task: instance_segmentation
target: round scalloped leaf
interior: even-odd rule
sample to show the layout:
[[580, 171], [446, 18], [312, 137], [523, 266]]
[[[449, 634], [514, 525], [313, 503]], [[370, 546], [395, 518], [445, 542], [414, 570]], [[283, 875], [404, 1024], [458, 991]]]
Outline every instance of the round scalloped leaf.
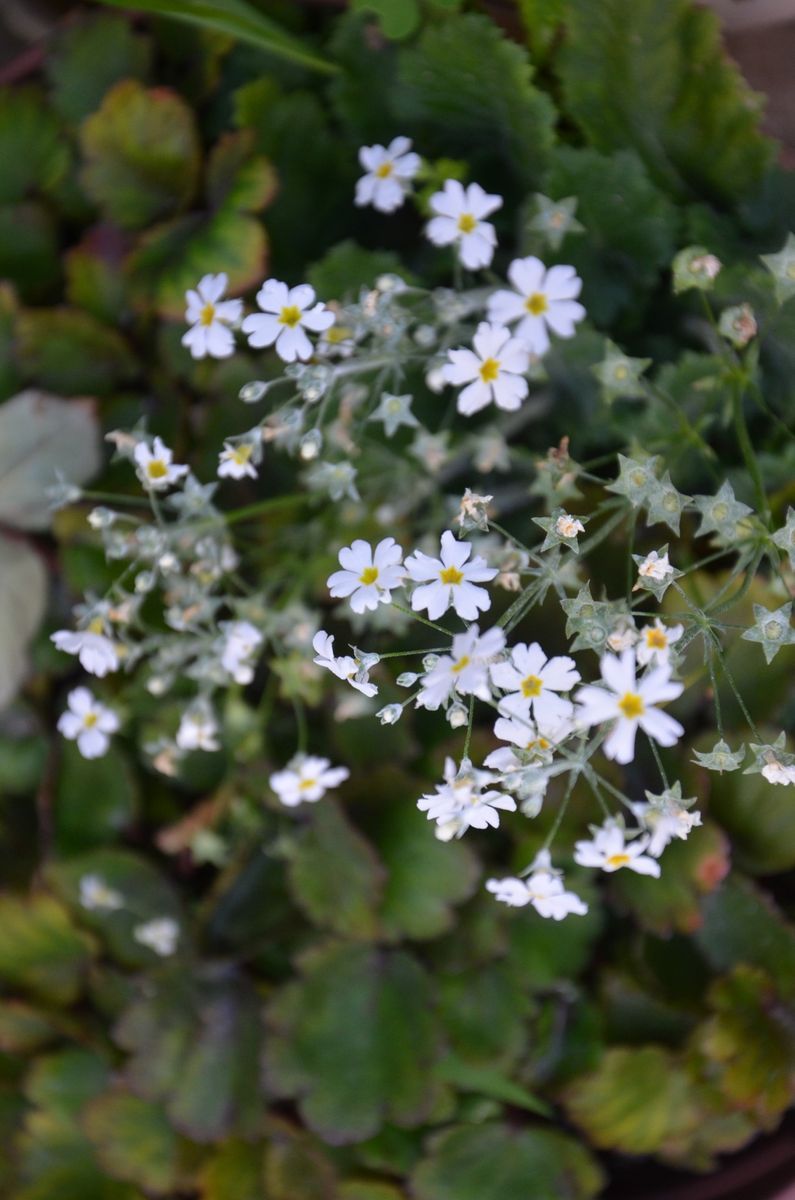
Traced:
[[705, 900], [703, 907], [703, 924], [695, 935], [698, 946], [710, 965], [717, 971], [728, 971], [741, 962], [765, 969], [784, 995], [795, 993], [795, 929], [782, 915], [768, 895], [741, 876], [733, 875]]
[[113, 840], [134, 821], [138, 810], [137, 781], [121, 750], [113, 744], [101, 758], [87, 760], [82, 756], [74, 742], [63, 742], [55, 792], [54, 839], [58, 853], [66, 856], [80, 853]]
[[202, 1168], [198, 1181], [202, 1200], [263, 1200], [263, 1151], [261, 1145], [232, 1140], [221, 1145]]
[[417, 29], [420, 19], [420, 9], [417, 0], [352, 0], [351, 8], [353, 12], [376, 15], [385, 37], [398, 40], [409, 36]]
[[316, 1138], [282, 1120], [271, 1118], [268, 1123], [268, 1143], [266, 1148], [263, 1177], [268, 1200], [338, 1200], [336, 1169], [325, 1148]]
[[82, 176], [83, 186], [107, 219], [125, 229], [138, 229], [185, 208], [195, 194], [200, 164], [200, 144], [193, 111], [181, 97], [166, 88], [147, 89], [135, 80], [128, 79], [116, 84], [106, 95], [100, 108], [83, 123], [80, 134], [84, 161]]
[[94, 1148], [100, 1165], [114, 1179], [137, 1184], [147, 1191], [169, 1192], [176, 1187], [178, 1179], [179, 1141], [159, 1106], [129, 1094], [111, 1091], [96, 1097], [81, 1113], [81, 1124]]
[[89, 230], [78, 244], [64, 254], [67, 300], [74, 306], [85, 310], [98, 320], [114, 325], [118, 324], [125, 310], [126, 284], [122, 265], [128, 239], [112, 226], [100, 225]]
[[437, 1052], [437, 1025], [432, 1010], [428, 978], [417, 962], [404, 953], [380, 951], [366, 946], [331, 943], [305, 955], [300, 978], [284, 987], [268, 1008], [268, 1019], [272, 1033], [267, 1052], [267, 1083], [277, 1095], [294, 1098], [307, 1125], [332, 1145], [363, 1140], [377, 1132], [386, 1120], [409, 1128], [422, 1122], [432, 1107], [437, 1092], [430, 1071]]
[[121, 80], [129, 79], [144, 80], [148, 73], [152, 56], [151, 41], [134, 30], [127, 16], [108, 13], [85, 13], [78, 15], [54, 36], [45, 61], [45, 69], [51, 85], [52, 105], [65, 121], [77, 124], [97, 109], [109, 88]]
[[273, 167], [267, 158], [253, 153], [255, 141], [254, 132], [249, 129], [225, 132], [215, 144], [209, 155], [206, 168], [206, 193], [210, 205], [215, 208], [223, 206], [229, 209], [253, 213], [261, 211], [273, 197], [277, 188], [277, 178]]
[[28, 646], [44, 615], [47, 596], [47, 575], [41, 556], [25, 542], [0, 533], [0, 638], [0, 712], [10, 703], [29, 670]]
[[60, 1035], [48, 1015], [23, 1002], [5, 999], [0, 1002], [0, 1051], [7, 1054], [24, 1054], [29, 1055]]
[[67, 396], [92, 395], [104, 396], [135, 376], [138, 367], [126, 341], [117, 331], [97, 321], [86, 312], [65, 307], [29, 309], [20, 312], [17, 324], [19, 365], [26, 379]]
[[23, 300], [32, 301], [44, 299], [59, 279], [59, 246], [54, 220], [49, 210], [36, 200], [0, 206], [0, 276], [14, 284]]
[[510, 1197], [530, 1197], [534, 1200], [588, 1200], [599, 1193], [604, 1182], [601, 1168], [585, 1147], [566, 1135], [546, 1129], [522, 1129], [494, 1123], [451, 1128], [434, 1139], [430, 1153], [419, 1164], [411, 1176], [412, 1194], [418, 1200], [506, 1200]]
[[0, 979], [13, 988], [20, 988], [55, 1004], [70, 1004], [79, 996], [91, 957], [92, 941], [74, 927], [65, 908], [49, 895], [33, 895], [28, 897], [0, 896]]
[[58, 121], [38, 89], [32, 87], [20, 88], [0, 89], [0, 160], [4, 164], [0, 177], [0, 203], [14, 203], [22, 200], [31, 193], [50, 190], [61, 180], [69, 165], [69, 152]]

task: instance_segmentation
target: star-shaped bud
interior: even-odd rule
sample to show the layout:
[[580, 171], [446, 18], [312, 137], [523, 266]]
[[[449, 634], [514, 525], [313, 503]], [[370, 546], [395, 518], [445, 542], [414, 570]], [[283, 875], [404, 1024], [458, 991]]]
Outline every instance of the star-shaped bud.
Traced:
[[411, 394], [394, 395], [384, 392], [381, 397], [379, 404], [369, 416], [368, 421], [378, 421], [382, 422], [387, 436], [391, 438], [401, 426], [417, 428], [421, 424], [411, 411], [411, 407], [413, 398]]
[[776, 297], [780, 305], [784, 303], [795, 294], [795, 235], [790, 231], [782, 250], [775, 254], [761, 256], [761, 260], [774, 277]]
[[736, 771], [741, 766], [745, 758], [746, 751], [744, 744], [738, 751], [732, 751], [728, 744], [721, 738], [716, 742], [711, 751], [705, 752], [694, 751], [694, 757], [693, 762], [709, 770], [720, 773]]
[[653, 594], [658, 601], [662, 599], [667, 589], [676, 578], [681, 577], [683, 573], [672, 566], [669, 561], [667, 544], [658, 551], [652, 551], [645, 556], [639, 555], [632, 556], [638, 567], [638, 579], [634, 586], [632, 591], [647, 590]]
[[702, 246], [689, 246], [678, 253], [673, 260], [672, 268], [674, 293], [679, 294], [690, 289], [711, 290], [715, 279], [722, 268], [721, 261]]
[[665, 523], [678, 535], [679, 534], [681, 514], [691, 497], [679, 492], [672, 483], [670, 475], [667, 471], [660, 481], [655, 480], [650, 488], [647, 500], [648, 524]]
[[540, 496], [550, 510], [567, 500], [580, 498], [581, 494], [575, 483], [580, 467], [568, 454], [569, 438], [563, 437], [558, 447], [553, 447], [548, 450], [546, 459], [535, 460], [536, 476], [529, 490], [530, 494]]
[[651, 364], [651, 359], [632, 358], [626, 355], [611, 341], [607, 340], [605, 355], [601, 363], [595, 364], [590, 368], [600, 383], [602, 395], [608, 404], [620, 397], [641, 397], [646, 395], [647, 391], [646, 383], [641, 377]]
[[795, 642], [795, 631], [791, 626], [792, 602], [788, 602], [776, 610], [770, 610], [759, 604], [753, 604], [755, 625], [741, 634], [742, 639], [761, 644], [768, 665], [782, 646]]
[[643, 460], [631, 458], [618, 454], [619, 474], [614, 483], [607, 485], [607, 490], [625, 496], [635, 508], [648, 502], [655, 488], [659, 483], [657, 476], [657, 468], [660, 461], [659, 456], [651, 456]]
[[599, 653], [603, 652], [620, 616], [626, 615], [625, 606], [619, 601], [600, 601], [592, 599], [590, 584], [586, 582], [575, 598], [561, 601], [561, 606], [567, 617], [566, 632], [567, 637], [577, 636], [570, 646], [571, 650], [590, 649]]
[[761, 773], [770, 784], [789, 785], [795, 783], [795, 755], [786, 751], [786, 736], [783, 731], [772, 744], [750, 744], [750, 748], [754, 756], [754, 761], [743, 773], [750, 774]]
[[545, 531], [545, 538], [540, 548], [541, 552], [560, 546], [566, 546], [576, 554], [579, 554], [578, 535], [583, 532], [585, 523], [581, 518], [571, 515], [562, 508], [558, 507], [547, 518], [533, 518], [534, 523]]
[[702, 518], [697, 533], [699, 537], [714, 532], [719, 534], [721, 538], [727, 541], [734, 541], [737, 535], [738, 525], [745, 517], [753, 512], [752, 508], [745, 504], [736, 500], [731, 484], [726, 480], [715, 496], [701, 495], [693, 496], [693, 503]]
[[551, 249], [556, 252], [568, 234], [585, 232], [585, 228], [575, 217], [578, 201], [576, 197], [567, 197], [556, 201], [537, 193], [533, 198], [536, 205], [536, 212], [527, 224], [528, 231], [541, 234]]
[[461, 500], [458, 514], [456, 518], [462, 533], [476, 528], [484, 532], [488, 532], [488, 510], [493, 498], [492, 494], [485, 496], [473, 492], [467, 487]]
[[786, 521], [785, 525], [772, 536], [772, 541], [788, 555], [790, 567], [795, 568], [795, 508], [789, 507], [787, 513]]
[[725, 338], [737, 349], [742, 349], [756, 336], [758, 329], [756, 318], [749, 304], [743, 304], [729, 307], [721, 313], [718, 324], [718, 331]]

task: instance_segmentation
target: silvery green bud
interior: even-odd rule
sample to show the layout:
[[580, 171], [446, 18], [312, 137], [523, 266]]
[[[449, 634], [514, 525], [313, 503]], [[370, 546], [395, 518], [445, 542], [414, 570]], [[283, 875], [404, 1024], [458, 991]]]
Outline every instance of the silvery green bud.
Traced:
[[391, 703], [379, 710], [376, 715], [382, 725], [391, 725], [396, 723], [401, 718], [403, 710], [402, 705], [398, 703]]

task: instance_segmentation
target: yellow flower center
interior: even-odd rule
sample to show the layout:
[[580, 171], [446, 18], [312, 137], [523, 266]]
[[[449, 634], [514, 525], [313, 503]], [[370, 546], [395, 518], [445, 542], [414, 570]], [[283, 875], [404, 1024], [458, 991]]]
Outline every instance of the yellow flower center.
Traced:
[[459, 660], [455, 664], [452, 668], [452, 673], [459, 673], [464, 670], [466, 666], [468, 666], [470, 662], [470, 657], [465, 655]]
[[479, 371], [481, 379], [485, 383], [492, 383], [498, 378], [500, 366], [499, 361], [491, 357], [483, 361]]
[[642, 698], [638, 693], [626, 692], [618, 703], [618, 707], [626, 718], [631, 720], [639, 718], [645, 711], [645, 706]]
[[440, 573], [440, 580], [446, 585], [458, 585], [463, 581], [464, 575], [459, 569], [454, 566], [450, 566], [443, 569]]
[[330, 344], [336, 345], [343, 342], [352, 336], [352, 332], [350, 328], [335, 325], [325, 332], [325, 340]]
[[543, 737], [539, 737], [531, 740], [526, 744], [525, 750], [529, 751], [543, 751], [549, 749], [550, 745], [549, 741]]
[[289, 327], [293, 328], [300, 323], [301, 317], [301, 310], [295, 305], [289, 305], [282, 308], [279, 318], [280, 323]]
[[242, 444], [234, 449], [231, 456], [234, 462], [242, 467], [248, 462], [252, 455], [253, 451], [253, 447], [249, 444]]
[[146, 470], [149, 477], [155, 479], [166, 477], [168, 473], [168, 467], [162, 459], [153, 459], [147, 465]]
[[627, 367], [623, 365], [617, 365], [614, 370], [614, 376], [616, 380], [623, 380], [627, 378], [629, 373]]
[[667, 634], [662, 630], [654, 628], [646, 631], [646, 643], [649, 648], [663, 650], [667, 647]]
[[209, 302], [202, 308], [199, 319], [199, 325], [208, 326], [212, 324], [215, 318], [215, 306]]
[[90, 729], [96, 725], [98, 718], [97, 714], [93, 712], [87, 712], [83, 718], [83, 723], [85, 728]]
[[525, 302], [525, 307], [527, 311], [536, 316], [540, 315], [548, 310], [548, 303], [547, 298], [543, 293], [535, 292], [528, 297]]
[[101, 617], [96, 617], [92, 619], [87, 628], [90, 633], [102, 635], [104, 631], [104, 625]]
[[476, 218], [470, 213], [462, 213], [458, 219], [457, 226], [460, 232], [467, 234], [471, 233], [476, 228], [477, 222]]
[[377, 178], [384, 179], [389, 177], [393, 172], [393, 164], [389, 161], [385, 161], [377, 167], [374, 173]]
[[625, 853], [620, 853], [609, 856], [606, 861], [607, 865], [617, 868], [625, 865], [630, 862], [630, 856]]
[[359, 581], [365, 585], [371, 585], [377, 580], [379, 572], [378, 568], [374, 566], [370, 566], [365, 568], [359, 578]]
[[308, 778], [300, 781], [299, 788], [300, 791], [304, 791], [312, 789], [317, 785], [318, 781], [316, 778]]
[[522, 680], [520, 685], [523, 696], [527, 698], [537, 697], [541, 693], [543, 685], [541, 679], [534, 675], [529, 675]]

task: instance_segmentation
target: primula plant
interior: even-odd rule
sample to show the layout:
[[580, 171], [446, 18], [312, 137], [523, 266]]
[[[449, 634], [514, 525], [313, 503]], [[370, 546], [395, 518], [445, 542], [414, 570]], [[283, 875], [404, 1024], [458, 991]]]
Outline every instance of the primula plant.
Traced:
[[[107, 219], [137, 231], [123, 253], [139, 310], [121, 322], [132, 344], [164, 354], [151, 368], [155, 401], [173, 372], [179, 414], [114, 393], [101, 413], [112, 461], [96, 491], [86, 468], [65, 462], [47, 491], [66, 578], [37, 646], [25, 729], [46, 667], [52, 736], [35, 785], [42, 851], [32, 891], [0, 898], [0, 1049], [34, 1060], [7, 1066], [0, 1120], [15, 1148], [7, 1185], [16, 1199], [166, 1196], [453, 1200], [587, 1200], [611, 1182], [605, 1149], [701, 1172], [777, 1123], [795, 1094], [795, 940], [782, 873], [795, 864], [791, 673], [795, 530], [790, 329], [795, 253], [792, 183], [772, 167], [743, 86], [721, 57], [708, 16], [687, 6], [605, 0], [522, 10], [532, 59], [485, 17], [436, 2], [390, 42], [391, 5], [335, 19], [323, 61], [316, 27], [269, 47], [291, 66], [213, 43], [209, 60], [222, 79], [203, 182], [209, 211], [142, 228], [165, 214], [161, 191], [134, 178], [136, 156], [107, 138], [130, 104], [147, 111], [156, 90], [118, 81], [80, 128], [85, 186]], [[684, 71], [697, 34], [733, 167], [724, 173], [698, 152], [701, 83], [679, 79], [680, 118], [637, 99], [652, 136], [635, 143], [626, 101], [610, 86], [615, 39], [651, 65], [660, 38]], [[291, 176], [301, 127], [305, 193], [329, 163], [329, 223], [346, 237], [333, 246]], [[172, 181], [176, 211], [196, 202], [198, 171]], [[270, 267], [257, 211], [272, 201], [276, 233]], [[258, 276], [240, 264], [244, 226], [260, 250]], [[134, 35], [112, 17], [125, 61]], [[232, 104], [239, 129], [219, 132]], [[146, 278], [159, 299], [146, 315]]]

